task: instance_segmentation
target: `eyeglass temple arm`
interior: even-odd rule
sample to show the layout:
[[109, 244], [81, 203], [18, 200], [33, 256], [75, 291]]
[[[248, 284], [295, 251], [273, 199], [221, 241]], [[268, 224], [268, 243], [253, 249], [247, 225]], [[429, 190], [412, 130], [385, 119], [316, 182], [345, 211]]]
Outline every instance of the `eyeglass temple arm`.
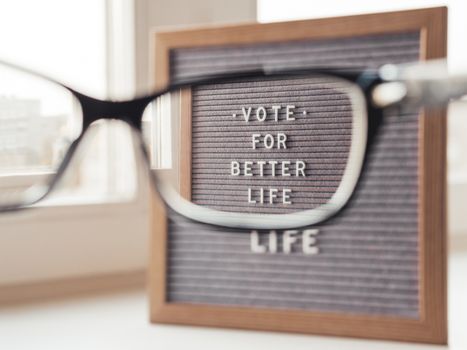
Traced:
[[387, 65], [382, 67], [379, 72], [382, 82], [373, 89], [371, 96], [374, 104], [379, 107], [385, 107], [396, 104], [400, 102], [405, 102], [416, 105], [441, 105], [446, 103], [453, 99], [458, 99], [467, 94], [467, 74], [463, 74], [449, 75], [447, 68], [446, 60], [434, 60], [429, 62], [401, 65]]

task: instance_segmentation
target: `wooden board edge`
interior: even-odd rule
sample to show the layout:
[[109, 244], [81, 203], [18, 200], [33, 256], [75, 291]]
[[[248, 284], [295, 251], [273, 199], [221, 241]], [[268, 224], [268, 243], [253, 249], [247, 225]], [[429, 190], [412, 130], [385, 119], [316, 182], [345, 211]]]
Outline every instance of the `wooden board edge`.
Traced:
[[339, 313], [316, 312], [273, 309], [254, 308], [173, 303], [165, 303], [152, 318], [153, 322], [158, 323], [211, 327], [224, 327], [237, 329], [282, 332], [305, 334], [360, 338], [414, 342], [423, 342], [433, 344], [444, 344], [443, 340], [436, 334], [430, 324], [426, 320], [410, 319], [398, 317], [374, 316]]
[[165, 206], [158, 194], [153, 191], [150, 204], [151, 220], [151, 230], [149, 238], [149, 265], [147, 271], [149, 306], [149, 313], [150, 321], [154, 323], [154, 318], [165, 308], [166, 302], [166, 291], [167, 247], [167, 218]]
[[[253, 44], [260, 41], [264, 43], [305, 39], [327, 39], [336, 37], [341, 38], [345, 37], [401, 31], [401, 27], [405, 31], [412, 29], [418, 30], [434, 19], [438, 18], [441, 12], [447, 13], [447, 7], [432, 7], [419, 9], [346, 16], [284, 22], [262, 23], [260, 27], [255, 23], [240, 25], [231, 25], [223, 26], [221, 33], [218, 27], [212, 26], [165, 32], [161, 31], [154, 33], [156, 45], [162, 48], [184, 48], [204, 46], [225, 45], [225, 37], [229, 37], [229, 45], [245, 44]], [[155, 77], [160, 82], [167, 80], [164, 76]], [[371, 33], [367, 31], [371, 28]]]
[[[447, 344], [448, 339], [447, 324], [447, 176], [446, 152], [447, 142], [447, 127], [446, 108], [436, 110], [432, 109], [423, 113], [420, 119], [419, 156], [419, 227], [420, 259], [419, 263], [421, 316], [425, 321], [433, 336], [439, 344]], [[447, 8], [439, 8], [439, 10], [431, 13], [425, 26], [422, 30], [421, 44], [422, 60], [445, 58], [447, 53]]]
[[191, 164], [192, 156], [191, 158], [192, 142], [192, 133], [191, 110], [192, 108], [191, 89], [185, 89], [181, 91], [180, 98], [181, 117], [180, 122], [180, 182], [179, 184], [181, 196], [187, 200], [191, 200]]

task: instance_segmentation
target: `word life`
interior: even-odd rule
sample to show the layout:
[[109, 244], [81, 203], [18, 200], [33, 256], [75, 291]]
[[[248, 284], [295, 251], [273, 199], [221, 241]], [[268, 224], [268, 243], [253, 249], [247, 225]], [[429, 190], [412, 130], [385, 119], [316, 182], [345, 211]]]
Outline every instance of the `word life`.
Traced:
[[[319, 233], [319, 229], [306, 229], [301, 232], [301, 241], [300, 238], [300, 232], [297, 230], [286, 230], [279, 233], [272, 229], [266, 236], [267, 239], [260, 239], [266, 235], [261, 235], [255, 230], [251, 231], [250, 236], [250, 249], [252, 253], [263, 254], [269, 253], [270, 254], [274, 254], [279, 253], [288, 254], [299, 251], [306, 255], [315, 255], [319, 253], [319, 249], [316, 244], [317, 242], [316, 237]], [[301, 242], [301, 249], [297, 249]]]
[[[232, 160], [230, 166], [230, 175], [233, 177], [277, 177], [285, 178], [290, 177], [306, 177], [306, 162], [302, 160], [280, 160], [266, 159], [268, 155], [274, 155], [288, 149], [288, 138], [286, 132], [268, 133], [253, 132], [251, 135], [251, 149], [256, 150], [264, 155], [265, 159], [250, 161], [242, 161]], [[295, 111], [296, 107], [292, 105], [280, 106], [282, 105], [274, 105], [270, 106], [260, 106], [255, 109], [251, 107], [242, 107], [241, 114], [245, 122], [256, 121], [262, 123], [290, 123], [296, 120]], [[255, 188], [249, 187], [246, 190], [247, 203], [252, 204], [267, 204], [272, 205], [276, 204], [289, 205], [293, 204], [292, 195], [292, 189], [288, 188], [264, 187]], [[232, 117], [237, 118], [238, 115], [234, 113]], [[301, 113], [306, 116], [306, 110]]]

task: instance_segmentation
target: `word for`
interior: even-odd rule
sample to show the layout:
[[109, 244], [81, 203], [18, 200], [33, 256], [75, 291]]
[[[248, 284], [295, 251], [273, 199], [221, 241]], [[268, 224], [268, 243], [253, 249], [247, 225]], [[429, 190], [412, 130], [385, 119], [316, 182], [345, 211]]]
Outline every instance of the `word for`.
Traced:
[[[286, 230], [281, 233], [278, 233], [274, 230], [269, 231], [266, 242], [261, 242], [260, 234], [254, 229], [250, 234], [250, 249], [252, 253], [262, 254], [266, 253], [275, 254], [281, 252], [285, 254], [289, 254], [293, 252], [293, 247], [299, 244], [299, 240], [300, 234], [299, 230]], [[301, 253], [308, 255], [315, 255], [319, 253], [319, 249], [316, 245], [316, 237], [319, 233], [319, 229], [306, 229], [301, 232]]]
[[[246, 122], [249, 122], [252, 114], [253, 113], [258, 121], [263, 122], [267, 120], [268, 114], [266, 108], [263, 106], [259, 106], [254, 113], [252, 107], [245, 108], [247, 107], [242, 107], [242, 113], [244, 118]], [[285, 108], [285, 121], [291, 121], [295, 120], [294, 113], [295, 105], [287, 105]], [[279, 105], [272, 105], [271, 108], [273, 115], [274, 121], [278, 122], [279, 118], [279, 113], [283, 107]], [[238, 115], [233, 114], [234, 119]]]
[[[270, 149], [274, 148], [275, 144], [277, 149], [287, 149], [286, 144], [287, 138], [286, 134], [282, 133], [278, 133], [275, 138], [272, 134], [267, 134], [263, 136], [262, 141], [263, 144], [266, 149]], [[262, 135], [258, 133], [254, 133], [253, 135], [252, 133], [252, 148], [256, 150], [256, 144], [260, 143]]]
[[[254, 171], [259, 174], [259, 176], [263, 177], [266, 171], [271, 172], [271, 176], [274, 177], [277, 175], [286, 177], [291, 176], [302, 177], [306, 177], [305, 172], [306, 164], [303, 160], [298, 160], [292, 163], [291, 161], [278, 161], [274, 160], [266, 161], [261, 160], [257, 161], [246, 161], [242, 162], [238, 161], [231, 161], [231, 176], [255, 176]], [[291, 171], [290, 167], [293, 163], [296, 171]]]

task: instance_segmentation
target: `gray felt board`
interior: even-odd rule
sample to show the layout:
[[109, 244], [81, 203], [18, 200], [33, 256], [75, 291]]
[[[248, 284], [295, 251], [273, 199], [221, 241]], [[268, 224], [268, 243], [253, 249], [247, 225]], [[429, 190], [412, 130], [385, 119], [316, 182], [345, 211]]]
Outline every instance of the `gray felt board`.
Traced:
[[[349, 208], [345, 212], [319, 228], [318, 243], [320, 253], [312, 256], [301, 254], [255, 254], [250, 252], [250, 237], [247, 230], [222, 229], [192, 222], [173, 213], [169, 217], [167, 292], [168, 302], [343, 312], [362, 314], [379, 314], [415, 318], [419, 317], [418, 263], [418, 119], [416, 114], [390, 114], [385, 117]], [[300, 118], [287, 132], [293, 146], [284, 157], [288, 159], [306, 159], [315, 175], [304, 181], [276, 179], [276, 186], [299, 186], [293, 207], [270, 207], [268, 212], [282, 212], [312, 207], [320, 203], [315, 192], [325, 199], [333, 192], [342, 172], [349, 146], [351, 123], [347, 100], [314, 100], [315, 95], [292, 80], [266, 84], [260, 81], [227, 84], [221, 88], [209, 86], [192, 90], [192, 200], [197, 203], [223, 210], [254, 212], [256, 207], [246, 205], [244, 198], [245, 183], [240, 179], [233, 180], [228, 176], [230, 159], [254, 159], [255, 154], [248, 143], [253, 122], [246, 131], [244, 121], [228, 119], [243, 106], [258, 103], [287, 103], [292, 98], [300, 108], [323, 107], [323, 113], [310, 118]], [[418, 33], [399, 33], [348, 38], [247, 45], [173, 49], [170, 56], [172, 81], [199, 74], [230, 71], [243, 67], [267, 63], [290, 65], [357, 67], [377, 67], [386, 63], [398, 63], [419, 60], [420, 40]], [[261, 185], [265, 180], [254, 177], [252, 185]], [[280, 97], [276, 92], [285, 90], [290, 93]], [[286, 90], [281, 84], [289, 84]]]

